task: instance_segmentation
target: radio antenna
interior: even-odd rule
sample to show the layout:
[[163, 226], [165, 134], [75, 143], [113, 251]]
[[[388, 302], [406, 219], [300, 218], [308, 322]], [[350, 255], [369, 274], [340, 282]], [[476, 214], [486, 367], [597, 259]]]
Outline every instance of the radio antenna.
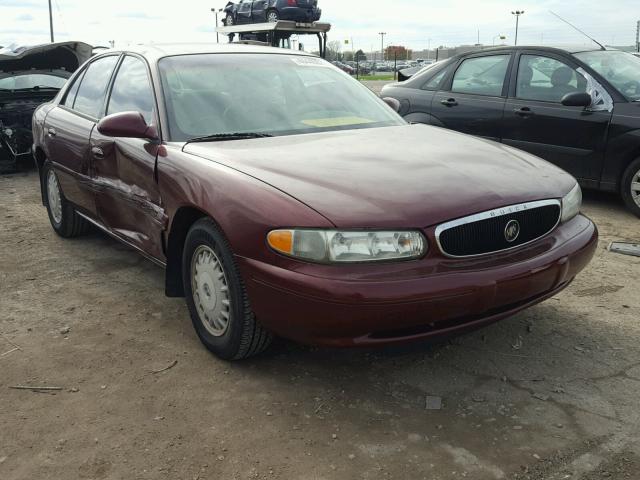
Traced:
[[561, 17], [561, 16], [550, 10], [550, 13], [556, 17], [560, 20], [568, 25], [589, 39], [593, 42], [600, 46], [602, 50], [606, 50], [605, 46], [574, 25], [572, 24], [568, 21]]

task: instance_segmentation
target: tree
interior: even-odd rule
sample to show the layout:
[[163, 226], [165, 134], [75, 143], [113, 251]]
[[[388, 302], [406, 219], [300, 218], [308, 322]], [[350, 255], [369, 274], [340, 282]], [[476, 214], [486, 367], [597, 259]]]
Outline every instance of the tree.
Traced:
[[343, 61], [347, 62], [354, 61], [354, 53], [351, 51], [345, 51], [343, 55]]
[[365, 53], [361, 49], [357, 51], [355, 55], [355, 61], [360, 62], [366, 61], [367, 59], [367, 57]]
[[338, 41], [332, 41], [327, 44], [326, 58], [330, 61], [339, 61], [341, 57], [342, 42]]
[[396, 59], [399, 60], [406, 60], [412, 58], [412, 51], [403, 46], [392, 46], [387, 47], [385, 51], [385, 59], [392, 61]]

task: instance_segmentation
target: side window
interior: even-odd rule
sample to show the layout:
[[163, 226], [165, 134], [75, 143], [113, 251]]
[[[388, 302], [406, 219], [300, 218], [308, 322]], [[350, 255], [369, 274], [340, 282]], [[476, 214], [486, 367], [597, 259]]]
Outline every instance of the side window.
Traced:
[[452, 92], [465, 93], [489, 96], [501, 96], [510, 59], [510, 55], [497, 55], [493, 56], [488, 56], [472, 58], [463, 61], [454, 76], [452, 88]]
[[519, 64], [516, 91], [516, 97], [520, 99], [561, 103], [561, 99], [568, 93], [581, 92], [587, 92], [587, 80], [575, 70], [562, 62], [548, 57], [533, 55], [522, 55]]
[[422, 90], [438, 90], [440, 87], [444, 78], [450, 70], [450, 68], [443, 68], [442, 71], [436, 74], [422, 86]]
[[67, 92], [64, 101], [62, 104], [67, 107], [72, 108], [81, 82], [84, 74], [83, 72], [75, 79], [73, 84]]
[[127, 56], [122, 63], [116, 76], [111, 93], [107, 110], [107, 114], [118, 113], [128, 111], [134, 111], [142, 113], [147, 123], [152, 123], [154, 119], [154, 98], [145, 63], [141, 60], [135, 57]]
[[108, 84], [119, 56], [113, 55], [96, 60], [96, 61], [89, 66], [79, 87], [74, 104], [73, 109], [79, 112], [96, 118], [100, 116]]

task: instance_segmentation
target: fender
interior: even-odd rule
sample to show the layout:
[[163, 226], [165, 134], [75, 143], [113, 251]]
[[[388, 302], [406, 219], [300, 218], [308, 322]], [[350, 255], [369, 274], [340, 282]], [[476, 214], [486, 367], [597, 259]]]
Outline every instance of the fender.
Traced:
[[413, 112], [404, 116], [405, 120], [412, 123], [419, 123], [447, 128], [440, 120], [434, 116], [430, 114], [422, 112]]

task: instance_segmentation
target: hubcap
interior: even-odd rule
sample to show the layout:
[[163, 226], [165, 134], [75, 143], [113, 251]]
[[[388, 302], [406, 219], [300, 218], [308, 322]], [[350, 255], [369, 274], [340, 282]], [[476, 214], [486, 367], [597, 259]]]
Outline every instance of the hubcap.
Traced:
[[219, 337], [225, 334], [228, 328], [231, 315], [230, 308], [230, 298], [226, 276], [221, 261], [212, 249], [205, 245], [201, 245], [194, 252], [191, 263], [191, 282], [193, 298], [200, 320], [206, 329], [211, 335]]
[[232, 26], [234, 23], [233, 17], [230, 14], [226, 19], [226, 26]]
[[47, 195], [49, 208], [53, 219], [56, 224], [60, 224], [62, 221], [62, 203], [59, 185], [55, 172], [49, 169], [47, 181]]
[[631, 194], [632, 198], [636, 204], [636, 205], [640, 207], [640, 170], [632, 177], [631, 188]]
[[278, 20], [278, 14], [275, 12], [270, 12], [268, 16], [268, 22], [272, 23], [276, 23]]

